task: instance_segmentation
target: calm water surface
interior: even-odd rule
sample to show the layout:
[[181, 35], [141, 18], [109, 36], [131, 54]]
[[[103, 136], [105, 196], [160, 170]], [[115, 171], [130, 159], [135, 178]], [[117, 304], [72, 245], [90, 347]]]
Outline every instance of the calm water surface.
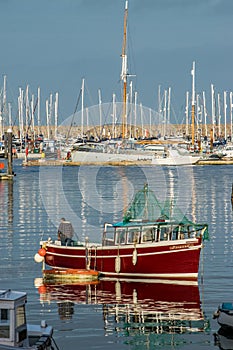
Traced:
[[[214, 334], [220, 329], [212, 316], [218, 305], [224, 301], [233, 301], [232, 293], [233, 285], [233, 240], [231, 194], [233, 166], [158, 167], [22, 167], [20, 161], [14, 161], [14, 169], [16, 176], [13, 183], [4, 181], [0, 182], [0, 235], [1, 243], [0, 266], [0, 289], [9, 288], [28, 292], [27, 316], [30, 323], [38, 323], [43, 318], [54, 327], [54, 338], [60, 350], [65, 349], [198, 349], [226, 348], [222, 338], [220, 344], [216, 345]], [[78, 239], [87, 237], [100, 243], [103, 222], [121, 219], [123, 207], [127, 205], [137, 190], [141, 189], [146, 181], [161, 201], [171, 197], [173, 206], [177, 206], [192, 220], [208, 223], [210, 240], [205, 242], [200, 265], [200, 277], [198, 286], [155, 282], [128, 283], [117, 281], [104, 281], [99, 284], [87, 285], [61, 285], [44, 287], [41, 283], [41, 265], [34, 262], [34, 256], [38, 249], [40, 238], [56, 237], [56, 232], [60, 217], [65, 217], [73, 222]], [[233, 340], [227, 348], [233, 350]]]

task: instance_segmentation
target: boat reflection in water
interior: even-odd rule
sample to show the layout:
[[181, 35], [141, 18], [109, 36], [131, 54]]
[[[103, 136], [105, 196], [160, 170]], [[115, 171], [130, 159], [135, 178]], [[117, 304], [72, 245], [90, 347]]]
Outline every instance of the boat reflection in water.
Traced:
[[[76, 304], [91, 304], [102, 305], [105, 333], [107, 334], [116, 332], [118, 336], [136, 336], [155, 334], [155, 335], [168, 334], [178, 334], [204, 332], [208, 325], [201, 307], [198, 284], [194, 282], [156, 281], [150, 281], [146, 280], [141, 282], [116, 280], [101, 280], [91, 282], [87, 284], [45, 284], [37, 285], [40, 296], [41, 303], [57, 301], [59, 314], [60, 318], [72, 318]], [[174, 338], [170, 340], [174, 342]]]
[[214, 345], [218, 346], [220, 350], [221, 349], [225, 349], [228, 350], [233, 349], [233, 336], [232, 331], [230, 331], [228, 332], [221, 327], [218, 331], [218, 332], [214, 334]]

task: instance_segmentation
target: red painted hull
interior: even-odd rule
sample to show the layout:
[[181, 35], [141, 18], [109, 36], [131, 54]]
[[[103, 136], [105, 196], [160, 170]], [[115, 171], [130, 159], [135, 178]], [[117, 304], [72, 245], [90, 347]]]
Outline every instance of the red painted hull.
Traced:
[[53, 244], [47, 244], [46, 247], [45, 263], [51, 267], [58, 268], [86, 269], [88, 263], [89, 268], [96, 270], [104, 276], [108, 276], [120, 278], [122, 277], [147, 278], [157, 278], [180, 279], [196, 280], [198, 276], [199, 263], [201, 246], [201, 237], [194, 239], [188, 239], [181, 241], [172, 241], [164, 243], [140, 244], [135, 247], [131, 245], [109, 247], [107, 246], [97, 246], [93, 245], [88, 247], [88, 252], [85, 247], [66, 247]]

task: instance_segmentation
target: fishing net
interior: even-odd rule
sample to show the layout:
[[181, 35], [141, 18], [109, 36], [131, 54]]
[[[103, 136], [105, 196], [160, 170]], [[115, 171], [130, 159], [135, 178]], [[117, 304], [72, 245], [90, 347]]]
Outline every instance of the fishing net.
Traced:
[[132, 202], [126, 211], [123, 217], [123, 223], [126, 224], [130, 222], [136, 221], [147, 222], [166, 222], [174, 223], [177, 225], [191, 226], [196, 229], [206, 227], [204, 238], [208, 240], [208, 225], [204, 224], [198, 224], [194, 223], [187, 218], [182, 212], [179, 207], [174, 205], [175, 204], [171, 200], [167, 200], [163, 203], [159, 202], [154, 193], [154, 192], [149, 189], [148, 184], [145, 184], [143, 189], [137, 192]]

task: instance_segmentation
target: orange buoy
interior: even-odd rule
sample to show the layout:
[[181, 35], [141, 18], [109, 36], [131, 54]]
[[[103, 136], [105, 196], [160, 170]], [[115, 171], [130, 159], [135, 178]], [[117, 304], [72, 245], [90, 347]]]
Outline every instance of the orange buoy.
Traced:
[[39, 294], [45, 294], [47, 290], [46, 286], [44, 285], [42, 285], [38, 287], [38, 290]]
[[4, 169], [4, 163], [0, 163], [0, 169]]
[[46, 249], [45, 248], [41, 248], [38, 250], [38, 254], [43, 257], [46, 255]]

